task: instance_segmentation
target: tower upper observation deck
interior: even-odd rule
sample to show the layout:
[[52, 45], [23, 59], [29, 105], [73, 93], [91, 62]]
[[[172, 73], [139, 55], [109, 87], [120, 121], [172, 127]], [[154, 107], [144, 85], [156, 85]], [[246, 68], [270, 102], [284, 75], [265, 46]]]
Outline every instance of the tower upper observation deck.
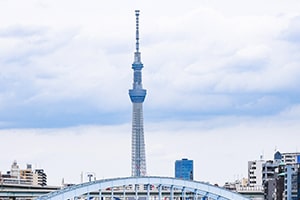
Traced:
[[134, 53], [134, 61], [132, 65], [132, 69], [134, 70], [133, 87], [133, 89], [131, 89], [130, 88], [129, 93], [132, 103], [142, 103], [144, 100], [146, 95], [146, 91], [142, 86], [142, 73], [141, 71], [143, 67], [143, 65], [141, 61], [141, 54], [139, 51], [139, 10], [137, 10], [135, 11], [136, 19], [136, 50]]

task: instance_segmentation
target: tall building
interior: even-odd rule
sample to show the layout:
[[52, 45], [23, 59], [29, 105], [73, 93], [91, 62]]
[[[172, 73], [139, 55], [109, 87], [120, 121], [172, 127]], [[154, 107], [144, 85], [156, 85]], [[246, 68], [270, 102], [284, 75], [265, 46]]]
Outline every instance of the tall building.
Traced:
[[47, 176], [43, 169], [35, 169], [33, 176], [33, 185], [37, 185], [46, 186], [47, 184]]
[[189, 160], [185, 158], [181, 159], [183, 160], [176, 160], [175, 163], [175, 178], [177, 178], [187, 180], [193, 180], [193, 160]]
[[137, 177], [146, 175], [146, 164], [145, 147], [144, 138], [143, 115], [143, 104], [146, 94], [146, 90], [142, 86], [142, 71], [143, 65], [141, 61], [141, 54], [139, 51], [139, 10], [135, 10], [136, 22], [136, 51], [134, 54], [134, 61], [132, 65], [132, 69], [134, 70], [133, 84], [133, 88], [129, 90], [129, 95], [133, 106], [132, 119], [132, 171], [131, 175]]
[[258, 160], [254, 161], [248, 161], [248, 186], [253, 187], [262, 186], [263, 184], [262, 175], [263, 163], [266, 161], [262, 160]]
[[298, 173], [300, 162], [300, 152], [290, 152], [286, 153], [281, 153], [282, 159], [282, 163], [286, 164], [285, 165], [284, 182], [284, 188], [283, 199], [289, 200], [290, 199], [300, 199], [296, 197], [298, 197], [298, 193], [300, 189], [298, 181]]

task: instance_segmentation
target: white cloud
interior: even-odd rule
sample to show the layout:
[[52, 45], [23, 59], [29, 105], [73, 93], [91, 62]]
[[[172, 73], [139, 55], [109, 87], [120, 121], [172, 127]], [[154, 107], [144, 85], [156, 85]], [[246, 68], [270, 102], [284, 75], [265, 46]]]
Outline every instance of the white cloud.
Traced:
[[[135, 9], [141, 9], [140, 28], [142, 60], [145, 66], [143, 70], [143, 83], [148, 93], [144, 105], [147, 149], [149, 174], [172, 176], [174, 160], [187, 157], [195, 160], [196, 179], [213, 182], [221, 182], [246, 173], [247, 160], [258, 158], [262, 152], [271, 157], [275, 146], [284, 151], [294, 151], [299, 147], [295, 140], [299, 122], [299, 58], [298, 31], [300, 5], [298, 0], [282, 1], [208, 1], [193, 0], [188, 3], [174, 0], [144, 2], [138, 1], [76, 1], [30, 0], [25, 2], [2, 0], [0, 4], [0, 87], [0, 126], [13, 128], [20, 127], [60, 127], [86, 125], [82, 127], [55, 129], [18, 129], [1, 131], [0, 140], [8, 142], [0, 146], [0, 150], [12, 149], [10, 154], [2, 155], [0, 169], [6, 169], [15, 158], [24, 166], [27, 161], [42, 167], [49, 173], [49, 181], [56, 185], [64, 176], [66, 181], [75, 182], [79, 180], [81, 171], [95, 171], [98, 178], [130, 175], [130, 154], [129, 120], [131, 104], [127, 93], [133, 80], [131, 67], [135, 42]], [[114, 124], [126, 125], [88, 127], [88, 124]], [[220, 163], [226, 163], [226, 176], [218, 167]]]
[[[143, 72], [144, 87], [149, 91], [146, 99], [148, 108], [171, 114], [175, 109], [179, 117], [191, 110], [217, 113], [222, 114], [227, 113], [236, 114], [237, 109], [245, 108], [244, 114], [260, 113], [258, 104], [253, 102], [259, 102], [267, 96], [271, 96], [279, 104], [269, 103], [279, 110], [289, 105], [289, 100], [277, 100], [283, 97], [277, 94], [286, 93], [286, 99], [291, 98], [289, 94], [297, 92], [299, 70], [298, 48], [287, 39], [290, 33], [296, 30], [295, 13], [288, 9], [296, 10], [298, 6], [278, 5], [271, 9], [265, 4], [260, 5], [269, 8], [265, 14], [249, 9], [256, 3], [248, 3], [249, 11], [245, 5], [240, 5], [243, 12], [231, 8], [230, 4], [221, 7], [215, 3], [200, 3], [196, 1], [190, 4], [174, 1], [172, 9], [164, 9], [168, 3], [154, 2], [150, 5], [146, 3], [138, 3], [141, 9], [141, 43], [142, 59], [145, 65]], [[87, 107], [103, 113], [128, 110], [129, 101], [127, 93], [132, 81], [132, 71], [130, 67], [133, 59], [134, 43], [134, 8], [136, 2], [115, 4], [102, 4], [93, 0], [81, 6], [77, 1], [69, 5], [70, 1], [64, 1], [59, 7], [51, 1], [33, 1], [26, 6], [30, 14], [23, 17], [24, 13], [20, 10], [20, 5], [13, 5], [7, 2], [1, 2], [8, 10], [16, 7], [16, 14], [3, 24], [0, 30], [2, 49], [2, 82], [2, 108], [19, 105], [27, 110], [36, 105], [51, 105], [51, 113], [61, 113], [64, 102], [79, 103], [78, 114]], [[157, 6], [155, 14], [150, 10]], [[269, 104], [267, 100], [263, 105]]]
[[[204, 121], [184, 122], [180, 121], [165, 123], [145, 123], [145, 134], [148, 175], [174, 176], [174, 160], [186, 157], [194, 160], [195, 180], [222, 184], [227, 181], [233, 181], [236, 177], [247, 176], [247, 161], [258, 159], [262, 155], [267, 159], [272, 159], [275, 147], [284, 152], [294, 152], [300, 147], [296, 139], [300, 123], [284, 116], [279, 115], [274, 117], [262, 119], [258, 121], [254, 118], [244, 118], [236, 117], [213, 119]], [[59, 129], [24, 129], [2, 130], [0, 136], [1, 141], [7, 141], [0, 146], [2, 152], [9, 150], [10, 154], [1, 154], [1, 172], [8, 169], [15, 158], [23, 169], [26, 163], [31, 163], [36, 168], [44, 168], [48, 176], [49, 185], [59, 185], [63, 177], [66, 182], [80, 183], [80, 173], [94, 172], [98, 179], [112, 177], [119, 177], [130, 176], [130, 124], [115, 126], [87, 126]]]

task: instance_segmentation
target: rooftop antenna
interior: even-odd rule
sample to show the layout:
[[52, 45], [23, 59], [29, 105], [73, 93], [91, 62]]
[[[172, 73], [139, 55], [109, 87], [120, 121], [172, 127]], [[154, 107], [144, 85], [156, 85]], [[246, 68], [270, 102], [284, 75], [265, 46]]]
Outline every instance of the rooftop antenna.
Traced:
[[264, 158], [264, 151], [262, 151], [262, 154], [260, 156], [260, 160], [263, 160]]

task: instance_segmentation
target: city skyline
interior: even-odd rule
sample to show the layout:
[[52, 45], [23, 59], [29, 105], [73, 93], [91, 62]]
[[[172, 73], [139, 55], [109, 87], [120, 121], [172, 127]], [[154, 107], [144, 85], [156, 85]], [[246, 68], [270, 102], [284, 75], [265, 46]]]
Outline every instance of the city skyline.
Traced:
[[[160, 175], [173, 176], [173, 162], [180, 157], [188, 157], [194, 160], [194, 179], [220, 183], [246, 174], [247, 161], [258, 159], [261, 154], [271, 158], [275, 148], [283, 152], [294, 152], [300, 149], [296, 139], [300, 127], [299, 84], [300, 3], [295, 0], [282, 2], [268, 0], [261, 2], [257, 0], [241, 2], [232, 0], [224, 2], [192, 0], [188, 3], [167, 0], [163, 2], [117, 1], [107, 2], [90, 0], [84, 4], [72, 1], [44, 1], [30, 0], [26, 2], [0, 0], [0, 41], [1, 45], [0, 74], [0, 129], [1, 152], [11, 152], [0, 156], [0, 171], [6, 170], [14, 159], [23, 164], [27, 162], [44, 168], [49, 177], [49, 183], [59, 184], [62, 178], [71, 182], [80, 180], [80, 172], [94, 171], [98, 178], [130, 175], [131, 106], [127, 94], [132, 78], [130, 66], [134, 49], [135, 18], [131, 13], [138, 8], [143, 12], [143, 18], [141, 26], [143, 61], [147, 66], [143, 71], [143, 81], [149, 91], [144, 107], [145, 129], [147, 149], [147, 169], [149, 175]], [[218, 163], [226, 163], [223, 174], [218, 171]], [[111, 163], [112, 168], [104, 164]]]

